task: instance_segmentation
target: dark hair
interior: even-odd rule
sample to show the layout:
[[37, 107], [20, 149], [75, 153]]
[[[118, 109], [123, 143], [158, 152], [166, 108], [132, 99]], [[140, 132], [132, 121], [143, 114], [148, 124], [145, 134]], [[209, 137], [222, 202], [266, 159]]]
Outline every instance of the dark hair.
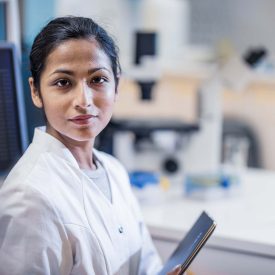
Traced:
[[30, 67], [35, 86], [40, 90], [40, 81], [41, 73], [43, 72], [48, 55], [58, 46], [64, 42], [71, 39], [87, 39], [91, 38], [95, 39], [111, 61], [111, 65], [115, 80], [116, 88], [117, 87], [121, 70], [118, 55], [118, 49], [113, 40], [106, 31], [91, 19], [90, 18], [69, 16], [67, 17], [60, 17], [52, 20], [45, 26], [35, 38], [32, 47], [30, 54]]

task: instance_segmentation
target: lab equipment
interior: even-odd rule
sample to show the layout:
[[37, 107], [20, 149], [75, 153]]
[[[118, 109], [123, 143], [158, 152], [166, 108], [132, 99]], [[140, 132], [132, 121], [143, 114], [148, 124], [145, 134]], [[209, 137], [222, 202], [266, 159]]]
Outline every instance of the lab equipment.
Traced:
[[139, 203], [146, 204], [154, 204], [159, 203], [163, 200], [165, 199], [165, 189], [164, 189], [162, 184], [159, 184], [163, 181], [160, 176], [159, 173], [155, 172], [147, 171], [135, 171], [129, 173], [130, 182], [134, 193], [139, 202]]
[[27, 129], [25, 115], [24, 101], [18, 56], [17, 56], [14, 44], [7, 42], [1, 42], [0, 45], [0, 119], [0, 173], [3, 174], [10, 168], [26, 149], [28, 144]]
[[[124, 64], [124, 72], [139, 85], [141, 92], [140, 100], [152, 100], [154, 97], [153, 90], [160, 77], [162, 72], [162, 68], [171, 63], [171, 59], [179, 59], [178, 53], [183, 46], [187, 43], [189, 35], [189, 1], [183, 0], [165, 0], [161, 1], [155, 0], [141, 0], [143, 1], [138, 1], [132, 6], [135, 7], [134, 14], [132, 21], [134, 36], [134, 41], [135, 45], [133, 46], [134, 66], [131, 64]], [[168, 43], [168, 41], [172, 41], [172, 43]]]
[[222, 125], [223, 121], [221, 105], [222, 106], [221, 96], [223, 88], [228, 88], [236, 92], [243, 91], [251, 79], [253, 70], [258, 67], [258, 63], [261, 62], [264, 52], [255, 55], [254, 51], [248, 51], [243, 59], [236, 55], [232, 57], [222, 66], [218, 67], [218, 70], [202, 85], [199, 94], [200, 131], [192, 138], [186, 152], [185, 194], [191, 197], [207, 199], [221, 197], [238, 194], [240, 190], [239, 185], [242, 175], [242, 170], [247, 167], [249, 140], [245, 137], [225, 137], [223, 141], [223, 166], [221, 161], [222, 151]]
[[194, 199], [205, 200], [209, 200], [225, 198], [229, 197], [236, 196], [240, 193], [240, 179], [239, 174], [232, 170], [225, 169], [221, 169], [221, 173], [205, 174], [196, 174], [192, 175], [188, 174], [185, 178], [184, 191], [184, 195], [190, 198]]
[[[228, 88], [236, 92], [244, 91], [252, 76], [252, 72], [256, 66], [254, 65], [261, 59], [257, 58], [249, 63], [246, 58], [242, 59], [239, 55], [235, 55], [228, 59], [226, 63], [217, 67], [209, 78], [203, 82], [198, 91], [198, 105], [200, 125], [200, 131], [191, 137], [191, 140], [186, 152], [187, 173], [218, 173], [220, 169], [222, 150], [222, 125], [223, 121], [222, 104], [222, 92], [224, 88]], [[246, 56], [250, 56], [249, 51]]]
[[[138, 31], [140, 32], [136, 32], [136, 42], [135, 63], [138, 66], [145, 62], [142, 62], [142, 58], [145, 56], [150, 56], [154, 57], [156, 55], [157, 33], [155, 32], [142, 32]], [[157, 80], [157, 77], [153, 74], [150, 79], [150, 73], [148, 73], [147, 77], [142, 76], [138, 75], [133, 77], [136, 77], [136, 81], [140, 88], [140, 99], [143, 100], [151, 100], [152, 98], [152, 90]], [[144, 70], [144, 66], [139, 69]]]
[[141, 60], [143, 56], [154, 56], [156, 55], [157, 37], [157, 33], [155, 32], [145, 32], [139, 31], [137, 32], [136, 33], [136, 40], [135, 59], [135, 64], [137, 65], [141, 64]]
[[131, 185], [136, 187], [140, 189], [144, 188], [147, 185], [155, 185], [159, 184], [160, 180], [159, 176], [156, 173], [147, 171], [137, 171], [130, 173], [130, 179]]
[[184, 175], [184, 153], [187, 134], [200, 130], [197, 123], [185, 123], [181, 121], [169, 120], [155, 120], [157, 119], [145, 120], [137, 119], [135, 120], [113, 119], [105, 131], [99, 137], [101, 141], [99, 149], [107, 151], [117, 157], [124, 165], [129, 172], [142, 171], [147, 171], [159, 173], [160, 177], [166, 177], [172, 182], [178, 181], [182, 182]]

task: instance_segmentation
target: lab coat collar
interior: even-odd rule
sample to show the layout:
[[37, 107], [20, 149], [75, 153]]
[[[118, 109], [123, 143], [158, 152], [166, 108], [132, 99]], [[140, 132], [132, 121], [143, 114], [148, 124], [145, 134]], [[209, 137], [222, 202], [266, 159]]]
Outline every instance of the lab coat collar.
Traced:
[[33, 145], [37, 145], [41, 151], [48, 152], [52, 152], [57, 155], [61, 156], [63, 158], [75, 167], [79, 168], [79, 166], [76, 160], [70, 151], [64, 144], [54, 137], [46, 132], [46, 128], [47, 127], [44, 126], [35, 128], [34, 136], [33, 139], [32, 143]]

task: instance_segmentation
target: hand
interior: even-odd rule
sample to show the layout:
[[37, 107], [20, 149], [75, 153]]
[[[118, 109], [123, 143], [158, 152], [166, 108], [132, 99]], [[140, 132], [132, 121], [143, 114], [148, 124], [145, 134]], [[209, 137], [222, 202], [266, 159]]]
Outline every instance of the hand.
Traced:
[[179, 275], [181, 270], [181, 265], [176, 266], [172, 271], [171, 271], [166, 274], [168, 275]]
[[[181, 268], [179, 264], [178, 266], [177, 266], [171, 271], [166, 274], [168, 275], [179, 275], [181, 270]], [[187, 269], [186, 273], [183, 274], [186, 275], [194, 275], [194, 273], [192, 271], [188, 270]]]

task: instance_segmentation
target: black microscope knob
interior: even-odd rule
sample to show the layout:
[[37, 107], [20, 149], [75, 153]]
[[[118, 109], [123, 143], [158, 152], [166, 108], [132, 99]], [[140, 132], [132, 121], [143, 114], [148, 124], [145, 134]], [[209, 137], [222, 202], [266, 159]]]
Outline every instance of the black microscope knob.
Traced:
[[173, 173], [177, 172], [179, 168], [179, 166], [178, 161], [174, 158], [168, 158], [164, 160], [163, 164], [163, 168], [166, 172]]

